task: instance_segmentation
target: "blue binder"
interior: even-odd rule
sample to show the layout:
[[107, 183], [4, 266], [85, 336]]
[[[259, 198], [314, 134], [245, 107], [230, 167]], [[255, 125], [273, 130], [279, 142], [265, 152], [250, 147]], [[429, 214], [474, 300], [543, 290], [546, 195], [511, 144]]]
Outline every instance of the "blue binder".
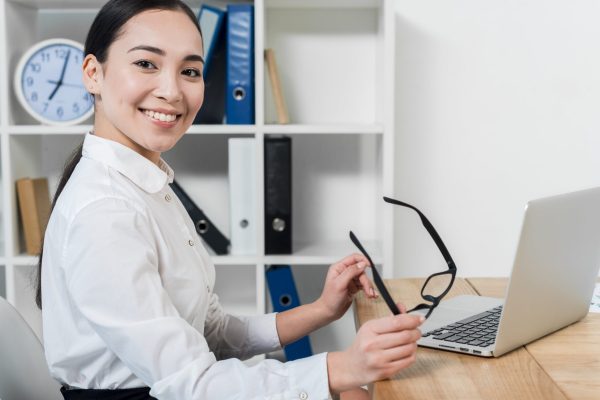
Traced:
[[[291, 309], [300, 305], [300, 301], [298, 295], [290, 266], [284, 265], [273, 265], [268, 268], [266, 272], [266, 277], [274, 311], [279, 312]], [[295, 360], [313, 355], [309, 337], [306, 336], [284, 347], [284, 352], [288, 361]]]
[[207, 5], [202, 5], [198, 14], [198, 20], [202, 30], [205, 56], [205, 62], [203, 70], [203, 74], [205, 85], [205, 89], [204, 102], [194, 121], [194, 124], [222, 124], [224, 119], [225, 111], [226, 79], [226, 12], [218, 8]]
[[255, 124], [255, 108], [254, 99], [255, 95], [254, 80], [254, 9], [252, 4], [229, 4], [227, 8], [227, 76], [226, 107], [226, 124]]

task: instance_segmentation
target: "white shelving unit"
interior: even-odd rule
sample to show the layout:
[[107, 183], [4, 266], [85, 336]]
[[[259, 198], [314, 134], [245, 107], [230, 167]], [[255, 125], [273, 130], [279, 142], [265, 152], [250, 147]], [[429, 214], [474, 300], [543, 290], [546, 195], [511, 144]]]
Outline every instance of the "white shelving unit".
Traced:
[[[313, 301], [320, 292], [327, 266], [355, 250], [347, 236], [351, 228], [366, 246], [377, 264], [382, 265], [384, 276], [391, 276], [393, 268], [393, 209], [384, 205], [381, 195], [394, 195], [394, 9], [392, 0], [255, 0], [256, 125], [192, 126], [179, 145], [163, 156], [174, 168], [178, 181], [224, 233], [229, 235], [227, 168], [227, 140], [232, 137], [255, 137], [259, 172], [263, 170], [263, 146], [266, 135], [284, 134], [292, 137], [293, 161], [293, 225], [294, 253], [290, 255], [264, 255], [264, 201], [262, 172], [258, 180], [256, 219], [258, 223], [257, 253], [253, 256], [214, 256], [217, 272], [217, 291], [228, 312], [247, 314], [261, 313], [270, 310], [264, 276], [265, 268], [272, 264], [292, 264], [302, 301]], [[53, 37], [64, 37], [83, 42], [89, 26], [104, 0], [0, 0], [0, 96], [1, 216], [0, 293], [16, 306], [36, 332], [41, 335], [41, 315], [35, 306], [32, 280], [37, 259], [22, 253], [15, 185], [17, 178], [47, 176], [53, 194], [65, 160], [91, 127], [91, 123], [63, 128], [41, 126], [28, 117], [17, 101], [12, 85], [14, 69], [20, 56], [37, 41]], [[276, 114], [263, 61], [264, 48], [274, 48], [292, 124], [283, 126], [275, 124]], [[352, 340], [354, 327], [350, 316], [312, 336], [314, 351], [332, 350], [346, 346]], [[197, 12], [200, 1], [189, 1]], [[224, 1], [206, 1], [224, 7]]]

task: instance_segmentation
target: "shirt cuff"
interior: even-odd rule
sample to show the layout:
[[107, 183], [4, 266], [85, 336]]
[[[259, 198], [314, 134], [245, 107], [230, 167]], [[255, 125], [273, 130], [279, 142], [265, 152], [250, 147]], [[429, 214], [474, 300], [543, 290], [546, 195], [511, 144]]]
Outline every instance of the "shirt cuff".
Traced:
[[327, 366], [327, 353], [321, 353], [316, 355], [301, 359], [288, 362], [284, 365], [288, 368], [292, 394], [296, 398], [300, 400], [311, 399], [329, 399], [329, 388]]
[[247, 337], [250, 341], [250, 347], [254, 350], [253, 354], [261, 354], [279, 350], [282, 348], [276, 326], [276, 313], [270, 313], [268, 314], [248, 317], [247, 324]]

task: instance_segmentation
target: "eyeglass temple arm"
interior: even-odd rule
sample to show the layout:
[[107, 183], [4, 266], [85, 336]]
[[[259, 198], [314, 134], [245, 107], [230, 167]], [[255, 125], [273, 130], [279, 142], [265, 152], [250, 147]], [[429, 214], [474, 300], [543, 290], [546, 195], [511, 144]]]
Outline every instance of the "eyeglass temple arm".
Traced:
[[447, 264], [450, 269], [456, 268], [455, 264], [449, 252], [446, 247], [441, 238], [429, 220], [425, 216], [424, 214], [415, 207], [407, 203], [402, 202], [385, 196], [383, 196], [383, 200], [388, 203], [406, 207], [411, 209], [415, 211], [419, 216], [424, 226], [429, 233], [438, 248], [442, 254]]
[[379, 291], [391, 312], [395, 315], [401, 314], [400, 310], [394, 302], [369, 255], [363, 247], [358, 239], [351, 230], [349, 234], [351, 240], [359, 249], [365, 256], [368, 260], [372, 268], [372, 272], [375, 283]]

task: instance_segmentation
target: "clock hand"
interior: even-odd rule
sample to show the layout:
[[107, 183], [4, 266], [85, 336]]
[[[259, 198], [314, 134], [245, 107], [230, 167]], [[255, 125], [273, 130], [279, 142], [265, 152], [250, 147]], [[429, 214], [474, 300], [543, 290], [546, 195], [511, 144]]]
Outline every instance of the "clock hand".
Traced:
[[52, 99], [62, 84], [70, 56], [71, 50], [69, 50], [65, 58], [65, 62], [64, 62], [60, 77], [55, 88], [48, 98], [49, 102]]
[[61, 85], [63, 81], [63, 80], [69, 60], [70, 56], [71, 50], [68, 50], [67, 54], [65, 58], [65, 62], [64, 62], [60, 77], [59, 82]]
[[[62, 86], [71, 87], [79, 88], [83, 88], [83, 85], [79, 85], [75, 84], [65, 83], [63, 81]], [[51, 80], [47, 80], [48, 83], [57, 84], [58, 82], [59, 81]]]

